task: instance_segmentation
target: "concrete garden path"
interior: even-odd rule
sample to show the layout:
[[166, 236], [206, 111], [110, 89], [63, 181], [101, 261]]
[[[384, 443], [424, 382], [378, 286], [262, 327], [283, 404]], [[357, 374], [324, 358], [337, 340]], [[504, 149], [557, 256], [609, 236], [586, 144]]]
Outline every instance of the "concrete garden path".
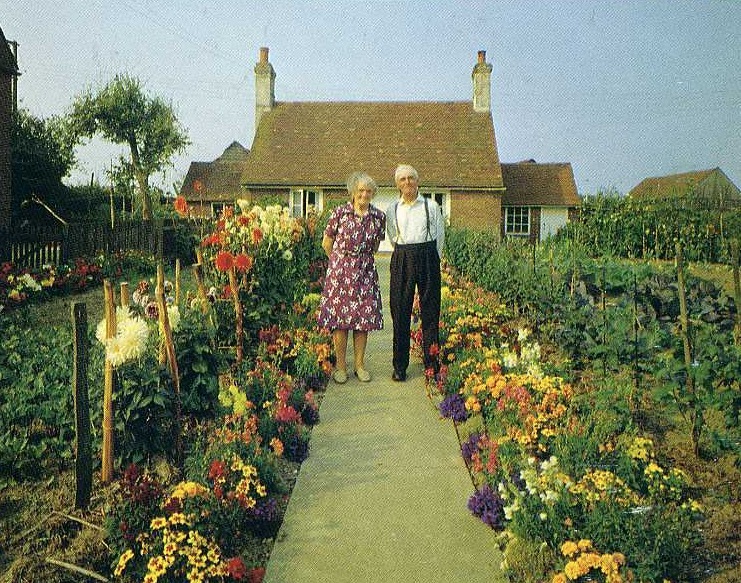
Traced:
[[[494, 541], [494, 532], [467, 511], [466, 503], [473, 490], [460, 453], [452, 422], [440, 419], [425, 393], [421, 364], [412, 363], [406, 383], [391, 382], [392, 325], [388, 307], [389, 256], [377, 256], [384, 305], [385, 329], [369, 335], [366, 366], [375, 376], [370, 383], [360, 383], [354, 376], [343, 386], [330, 381], [320, 407], [320, 422], [312, 431], [310, 456], [302, 466], [268, 565], [264, 583], [464, 582], [468, 583], [505, 581], [499, 570], [501, 557]], [[352, 353], [349, 349], [348, 362], [352, 362]]]

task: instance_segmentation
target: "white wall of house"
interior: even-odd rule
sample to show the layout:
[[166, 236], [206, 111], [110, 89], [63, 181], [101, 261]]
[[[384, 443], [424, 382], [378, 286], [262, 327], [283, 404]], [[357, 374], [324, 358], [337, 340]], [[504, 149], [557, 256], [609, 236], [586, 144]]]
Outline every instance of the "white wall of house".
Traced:
[[541, 207], [540, 228], [540, 241], [544, 241], [547, 237], [555, 234], [558, 230], [566, 225], [568, 221], [568, 209], [563, 207]]

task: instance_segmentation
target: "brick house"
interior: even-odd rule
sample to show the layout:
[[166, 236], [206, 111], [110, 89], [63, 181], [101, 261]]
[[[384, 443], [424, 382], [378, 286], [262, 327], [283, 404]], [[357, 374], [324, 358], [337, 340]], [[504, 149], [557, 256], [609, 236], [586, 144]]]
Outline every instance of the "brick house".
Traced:
[[1, 29], [0, 30], [0, 229], [10, 227], [11, 215], [12, 163], [11, 152], [11, 131], [12, 117], [15, 106], [13, 91], [14, 82], [19, 73], [15, 57]]
[[[245, 157], [239, 185], [234, 179], [218, 178], [214, 168], [221, 158], [211, 163], [192, 163], [180, 193], [204, 215], [227, 200], [224, 189], [211, 193], [205, 185], [211, 180], [223, 185], [230, 182], [233, 196], [257, 201], [266, 198], [283, 200], [297, 217], [305, 214], [310, 207], [319, 209], [347, 198], [345, 183], [347, 176], [356, 169], [366, 171], [377, 181], [379, 188], [373, 204], [384, 210], [398, 195], [393, 179], [394, 168], [401, 163], [411, 163], [420, 173], [420, 192], [439, 201], [450, 225], [496, 231], [500, 235], [522, 236], [537, 241], [563, 224], [580, 204], [570, 164], [500, 164], [491, 110], [491, 64], [487, 63], [485, 52], [480, 51], [472, 73], [472, 99], [468, 101], [441, 102], [425, 101], [387, 102], [281, 102], [275, 100], [275, 72], [268, 58], [268, 48], [262, 48], [255, 69], [256, 106], [255, 113], [255, 134], [251, 149]], [[202, 187], [198, 196], [195, 186]]]

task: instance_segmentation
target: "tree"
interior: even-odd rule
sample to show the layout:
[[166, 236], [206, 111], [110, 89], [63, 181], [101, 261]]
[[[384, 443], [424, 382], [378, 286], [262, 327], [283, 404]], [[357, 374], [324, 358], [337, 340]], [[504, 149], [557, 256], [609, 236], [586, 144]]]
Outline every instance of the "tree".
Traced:
[[23, 202], [29, 200], [35, 195], [54, 207], [66, 196], [67, 191], [61, 180], [70, 172], [75, 163], [74, 143], [69, 140], [64, 129], [64, 121], [56, 116], [45, 120], [34, 116], [25, 109], [20, 109], [14, 114], [11, 127], [12, 171], [12, 209], [15, 214]]
[[169, 165], [173, 155], [182, 152], [189, 143], [186, 133], [175, 116], [172, 107], [159, 98], [146, 96], [138, 79], [127, 75], [118, 75], [96, 94], [89, 90], [75, 98], [68, 120], [71, 133], [78, 141], [98, 134], [115, 144], [124, 144], [129, 147], [131, 167], [142, 203], [142, 216], [146, 221], [152, 218], [152, 208], [149, 177]]

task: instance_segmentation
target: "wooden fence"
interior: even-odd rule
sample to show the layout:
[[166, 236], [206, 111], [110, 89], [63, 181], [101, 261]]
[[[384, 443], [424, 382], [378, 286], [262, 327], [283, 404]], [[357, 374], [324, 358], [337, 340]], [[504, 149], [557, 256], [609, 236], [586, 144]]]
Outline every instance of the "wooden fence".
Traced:
[[37, 225], [0, 229], [0, 262], [9, 261], [19, 266], [34, 268], [47, 264], [63, 264], [77, 257], [94, 255], [99, 253], [110, 254], [122, 251], [135, 250], [161, 257], [167, 253], [165, 238], [169, 244], [173, 238], [163, 236], [166, 230], [172, 233], [175, 228], [164, 226], [162, 219], [151, 221], [130, 221], [118, 222], [113, 230], [108, 222], [88, 222], [63, 225]]

